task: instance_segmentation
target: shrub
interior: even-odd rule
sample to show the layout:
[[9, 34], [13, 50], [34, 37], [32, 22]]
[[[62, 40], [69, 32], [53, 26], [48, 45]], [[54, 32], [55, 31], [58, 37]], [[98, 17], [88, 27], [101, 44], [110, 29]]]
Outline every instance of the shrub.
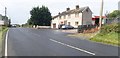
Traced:
[[112, 23], [114, 24], [110, 24], [102, 26], [101, 31], [102, 34], [104, 34], [112, 32], [118, 32], [116, 33], [120, 32], [119, 27], [120, 29], [119, 25], [120, 23]]

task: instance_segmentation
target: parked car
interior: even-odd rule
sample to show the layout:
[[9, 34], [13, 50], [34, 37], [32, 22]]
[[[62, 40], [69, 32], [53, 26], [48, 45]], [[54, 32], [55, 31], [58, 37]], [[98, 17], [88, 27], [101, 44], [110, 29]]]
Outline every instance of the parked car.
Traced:
[[16, 25], [11, 25], [11, 28], [16, 28]]
[[70, 25], [64, 25], [60, 28], [63, 29], [73, 29], [74, 27]]

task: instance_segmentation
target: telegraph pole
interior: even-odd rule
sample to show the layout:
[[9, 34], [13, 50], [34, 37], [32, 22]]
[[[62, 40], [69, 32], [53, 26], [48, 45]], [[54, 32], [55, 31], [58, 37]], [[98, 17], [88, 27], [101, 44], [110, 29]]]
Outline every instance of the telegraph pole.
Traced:
[[5, 17], [6, 19], [7, 10], [6, 6], [5, 9]]
[[104, 5], [103, 0], [101, 2], [101, 4], [100, 15], [100, 16], [99, 20], [100, 18], [99, 23], [99, 28], [101, 29], [102, 24], [102, 20], [103, 8], [103, 3]]
[[7, 27], [8, 23], [7, 14], [7, 8], [5, 6], [5, 16], [4, 20], [5, 18], [5, 23], [4, 23]]

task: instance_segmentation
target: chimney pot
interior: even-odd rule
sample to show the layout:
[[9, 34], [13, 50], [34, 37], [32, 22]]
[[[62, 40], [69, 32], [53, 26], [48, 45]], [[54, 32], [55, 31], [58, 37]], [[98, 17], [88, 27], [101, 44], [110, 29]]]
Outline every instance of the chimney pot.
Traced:
[[58, 14], [60, 15], [60, 11]]
[[79, 9], [79, 5], [76, 5], [76, 9]]
[[66, 8], [66, 11], [69, 11], [70, 9], [71, 8]]

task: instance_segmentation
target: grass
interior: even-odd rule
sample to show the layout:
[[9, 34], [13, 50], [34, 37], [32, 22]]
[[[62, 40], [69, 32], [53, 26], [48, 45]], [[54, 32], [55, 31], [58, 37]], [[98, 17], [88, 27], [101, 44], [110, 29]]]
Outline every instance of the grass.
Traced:
[[3, 37], [5, 36], [5, 32], [9, 29], [6, 27], [0, 26], [0, 58], [2, 56], [1, 52], [2, 54], [2, 42], [4, 38]]
[[67, 36], [78, 37], [86, 37], [86, 39], [88, 39], [93, 37], [98, 33], [79, 33], [75, 34], [71, 34]]
[[[114, 32], [110, 32], [110, 33], [102, 35], [103, 34], [97, 33], [88, 33], [82, 34], [84, 33], [72, 34], [71, 36], [71, 34], [67, 36], [78, 37], [86, 37], [82, 39], [84, 39], [89, 40], [94, 42], [98, 42], [111, 45], [118, 46], [120, 46], [120, 42], [119, 43], [120, 38], [118, 36], [120, 36], [120, 32], [119, 35], [117, 34], [119, 33]], [[118, 44], [119, 44], [119, 45], [118, 45]]]
[[2, 31], [0, 29], [0, 39], [2, 39]]
[[0, 31], [0, 47], [1, 49], [2, 41], [2, 31]]
[[101, 32], [99, 33], [88, 33], [74, 34], [68, 36], [80, 37], [83, 36], [84, 37], [88, 37], [84, 39], [90, 40], [96, 42], [100, 42], [101, 43], [113, 45], [118, 46], [120, 46], [120, 41], [119, 43], [120, 39], [119, 37], [120, 35], [120, 23], [114, 23], [110, 24], [107, 24], [103, 26], [102, 25]]
[[99, 42], [112, 45], [119, 46], [120, 46], [120, 45], [117, 44], [120, 44], [119, 40], [120, 40], [118, 37], [119, 36], [118, 33], [114, 32], [110, 32], [110, 33], [102, 35], [103, 34], [98, 34], [95, 36], [89, 39], [90, 40], [97, 42]]
[[2, 36], [1, 34], [1, 39], [3, 39], [3, 36], [4, 38], [6, 31], [7, 33], [8, 28], [7, 27], [3, 27], [2, 32], [1, 30]]
[[8, 29], [7, 27], [6, 27], [0, 27], [0, 49], [2, 45], [3, 36], [6, 36], [4, 35], [5, 33]]

